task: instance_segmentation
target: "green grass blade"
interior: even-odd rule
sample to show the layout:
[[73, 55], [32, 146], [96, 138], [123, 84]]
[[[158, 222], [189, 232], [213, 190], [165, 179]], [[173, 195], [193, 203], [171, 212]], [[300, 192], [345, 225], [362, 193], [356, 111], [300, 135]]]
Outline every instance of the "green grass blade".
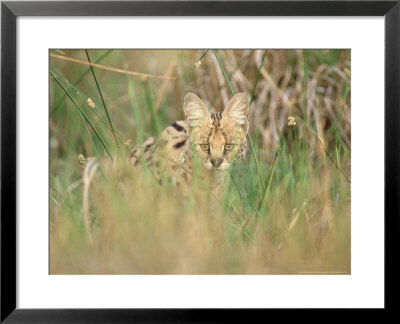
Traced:
[[[99, 113], [96, 109], [91, 109], [90, 112], [96, 115], [102, 123], [103, 124], [109, 129], [111, 130], [111, 127], [108, 121], [105, 120]], [[121, 135], [115, 129], [115, 134], [119, 143], [119, 146], [123, 146], [128, 150], [126, 151], [130, 152], [130, 148], [124, 145], [124, 141]], [[70, 91], [71, 89], [74, 91], [82, 97], [87, 97], [87, 95], [82, 94], [82, 92], [73, 85], [72, 84], [68, 84]], [[66, 95], [65, 95], [66, 97], [68, 96]]]
[[233, 180], [235, 186], [239, 194], [240, 198], [240, 199], [243, 205], [244, 201], [243, 196], [239, 188], [235, 178], [234, 177], [232, 173], [230, 175], [232, 180]]
[[84, 111], [79, 105], [76, 101], [58, 79], [56, 75], [52, 72], [50, 71], [51, 76], [55, 79], [59, 86], [60, 86], [70, 99], [81, 114], [89, 125], [90, 125], [97, 137], [103, 146], [107, 154], [109, 155], [110, 159], [112, 159], [112, 156], [108, 147], [104, 140], [87, 115]]
[[[252, 94], [250, 100], [250, 107], [255, 97], [255, 93], [259, 79], [261, 73], [261, 69], [263, 65], [268, 50], [265, 50], [262, 57], [260, 65], [257, 71], [256, 79], [254, 84]], [[250, 136], [248, 134], [248, 139], [250, 144], [253, 157], [257, 167], [259, 180], [263, 190], [264, 190], [265, 186], [264, 182], [261, 175], [261, 171], [259, 165], [257, 157], [256, 157], [254, 148], [252, 140]]]
[[[56, 103], [53, 108], [50, 112], [50, 116], [51, 115], [58, 110], [58, 109], [67, 97], [68, 96], [64, 94]], [[71, 83], [74, 85], [78, 85], [90, 71], [90, 68], [87, 68], [76, 80]], [[108, 55], [113, 51], [111, 50], [107, 50], [107, 51], [100, 56], [100, 57], [95, 60], [95, 63], [99, 63], [101, 61]]]
[[156, 113], [154, 105], [154, 101], [152, 96], [152, 92], [149, 85], [149, 80], [144, 80], [143, 85], [145, 93], [145, 98], [147, 106], [150, 110], [151, 116], [151, 123], [152, 131], [157, 134], [159, 134], [162, 130], [160, 121], [159, 114]]
[[79, 111], [79, 114], [81, 118], [83, 124], [88, 135], [88, 137], [89, 137], [93, 147], [97, 154], [99, 155], [99, 148], [98, 150], [97, 146], [94, 141], [92, 136], [91, 135], [84, 118], [83, 114]]
[[267, 185], [265, 188], [264, 193], [260, 202], [257, 209], [259, 212], [264, 202], [267, 198], [269, 194], [270, 188], [272, 181], [275, 169], [276, 163], [278, 156], [278, 155], [276, 152], [275, 158], [268, 177]]
[[219, 57], [216, 52], [217, 51], [213, 49], [212, 51], [214, 55], [215, 56], [223, 74], [225, 79], [232, 94], [233, 96], [235, 93], [235, 91], [234, 91], [230, 81], [223, 67]]
[[130, 99], [136, 130], [136, 141], [137, 143], [141, 143], [143, 142], [144, 132], [143, 125], [139, 108], [137, 100], [137, 97], [135, 92], [133, 79], [131, 76], [127, 76], [128, 84], [128, 92]]
[[255, 161], [258, 173], [259, 180], [263, 190], [264, 190], [265, 186], [264, 182], [261, 175], [261, 171], [258, 160], [256, 156], [254, 146], [251, 138], [249, 134], [247, 134], [248, 141], [249, 141], [252, 154], [254, 161]]
[[[111, 128], [112, 133], [114, 138], [117, 149], [119, 149], [117, 137], [115, 131], [113, 124], [111, 120], [110, 114], [104, 99], [104, 97], [101, 90], [96, 76], [92, 64], [90, 67], [95, 83], [101, 99], [107, 118], [108, 121]], [[91, 63], [91, 60], [87, 49], [85, 49], [85, 52], [89, 63]]]

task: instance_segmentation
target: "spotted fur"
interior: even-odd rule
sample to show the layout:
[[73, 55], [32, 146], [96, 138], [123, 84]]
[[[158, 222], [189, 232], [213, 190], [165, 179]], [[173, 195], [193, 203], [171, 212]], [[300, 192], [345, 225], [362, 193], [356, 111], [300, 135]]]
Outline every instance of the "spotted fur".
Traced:
[[236, 163], [244, 158], [247, 150], [248, 115], [249, 105], [247, 95], [243, 93], [234, 94], [222, 112], [210, 113], [203, 101], [194, 93], [189, 92], [185, 95], [183, 108], [186, 117], [185, 121], [178, 121], [171, 124], [156, 138], [152, 137], [146, 140], [143, 144], [132, 151], [131, 158], [135, 167], [139, 166], [144, 163], [155, 171], [157, 179], [161, 183], [164, 175], [168, 174], [170, 178], [175, 184], [180, 174], [188, 185], [191, 179], [190, 175], [193, 167], [193, 159], [199, 159], [204, 168], [206, 176], [211, 178], [220, 179], [231, 164]]

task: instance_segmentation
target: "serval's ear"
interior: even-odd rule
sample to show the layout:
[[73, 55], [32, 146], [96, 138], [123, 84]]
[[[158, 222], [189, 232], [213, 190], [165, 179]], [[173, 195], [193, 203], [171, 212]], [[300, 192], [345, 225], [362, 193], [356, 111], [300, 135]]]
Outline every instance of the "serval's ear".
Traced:
[[189, 91], [184, 98], [184, 103], [183, 107], [186, 119], [186, 123], [190, 134], [192, 129], [201, 125], [206, 121], [210, 119], [210, 114], [206, 106], [200, 98], [195, 94]]
[[248, 120], [249, 104], [248, 96], [244, 93], [236, 93], [230, 100], [224, 110], [222, 116], [227, 119], [236, 126], [241, 127], [246, 135], [247, 134], [249, 126]]

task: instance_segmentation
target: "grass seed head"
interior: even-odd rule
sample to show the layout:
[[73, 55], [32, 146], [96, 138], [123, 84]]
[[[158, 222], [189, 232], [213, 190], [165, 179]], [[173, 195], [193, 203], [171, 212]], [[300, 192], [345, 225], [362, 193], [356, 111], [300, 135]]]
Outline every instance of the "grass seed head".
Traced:
[[89, 107], [94, 109], [96, 107], [94, 102], [93, 102], [91, 98], [88, 98], [87, 101], [87, 103]]

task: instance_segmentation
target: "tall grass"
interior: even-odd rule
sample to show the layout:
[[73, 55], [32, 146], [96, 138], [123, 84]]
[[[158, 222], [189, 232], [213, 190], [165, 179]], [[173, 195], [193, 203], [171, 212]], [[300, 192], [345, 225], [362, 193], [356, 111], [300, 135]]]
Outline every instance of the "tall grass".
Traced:
[[[346, 50], [131, 50], [100, 51], [62, 50], [65, 56], [80, 61], [102, 62], [109, 70], [94, 67], [87, 74], [87, 65], [52, 57], [50, 63], [50, 274], [267, 274], [350, 273], [350, 179], [351, 154], [350, 111], [350, 52]], [[246, 160], [230, 169], [222, 199], [216, 205], [194, 170], [194, 182], [188, 193], [170, 185], [158, 186], [147, 169], [143, 173], [131, 168], [125, 157], [127, 152], [149, 135], [155, 135], [172, 122], [183, 118], [182, 102], [185, 91], [196, 91], [212, 109], [221, 110], [234, 92], [246, 91], [251, 99], [249, 149]], [[92, 174], [82, 172], [78, 159], [79, 154], [97, 159], [89, 162], [98, 170]], [[295, 117], [296, 125], [288, 126], [288, 116]], [[134, 72], [124, 76], [111, 69]], [[95, 109], [87, 104], [88, 97], [95, 103]], [[152, 75], [176, 78], [152, 78]], [[72, 84], [67, 80], [80, 80]]]

